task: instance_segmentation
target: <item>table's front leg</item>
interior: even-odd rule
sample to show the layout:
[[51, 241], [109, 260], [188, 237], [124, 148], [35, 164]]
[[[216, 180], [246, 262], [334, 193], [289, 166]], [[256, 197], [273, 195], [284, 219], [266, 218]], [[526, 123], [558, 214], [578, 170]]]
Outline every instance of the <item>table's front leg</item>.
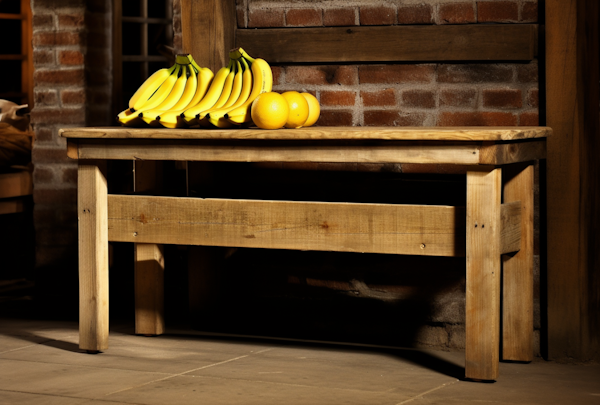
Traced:
[[499, 358], [500, 298], [501, 266], [501, 248], [500, 244], [501, 212], [501, 168], [479, 171], [468, 171], [467, 176], [466, 235], [466, 357], [465, 374], [467, 378], [477, 380], [494, 380], [498, 378]]
[[79, 161], [78, 172], [78, 210], [79, 244], [79, 320], [80, 341], [79, 348], [95, 353], [108, 347], [109, 324], [108, 317], [108, 252], [107, 185], [106, 179], [101, 169], [102, 164], [94, 161]]

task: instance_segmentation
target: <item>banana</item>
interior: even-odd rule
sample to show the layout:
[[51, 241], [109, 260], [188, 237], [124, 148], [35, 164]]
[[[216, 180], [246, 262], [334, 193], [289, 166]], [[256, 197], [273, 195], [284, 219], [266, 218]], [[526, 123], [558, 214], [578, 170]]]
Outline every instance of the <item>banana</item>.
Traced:
[[141, 85], [130, 99], [128, 105], [132, 113], [137, 110], [141, 109], [144, 105], [152, 96], [155, 92], [165, 81], [172, 73], [175, 69], [176, 65], [171, 66], [173, 67], [160, 69], [153, 74]]
[[[264, 59], [258, 58], [252, 60], [251, 68], [253, 79], [253, 86], [251, 94], [243, 104], [224, 115], [224, 118], [228, 119], [232, 124], [243, 124], [251, 121], [251, 116], [250, 111], [252, 103], [257, 96], [262, 93], [271, 91], [273, 81], [272, 72], [269, 65]], [[239, 47], [239, 51], [243, 54], [246, 53]], [[250, 60], [244, 56], [245, 59]]]
[[253, 83], [252, 82], [252, 74], [248, 64], [244, 58], [240, 58], [243, 67], [242, 82], [242, 86], [239, 97], [235, 103], [229, 107], [225, 108], [217, 109], [210, 111], [205, 118], [213, 125], [220, 128], [230, 128], [235, 126], [224, 118], [225, 114], [240, 106], [247, 101], [251, 92]]
[[[192, 100], [196, 92], [198, 82], [195, 68], [190, 64], [186, 66], [189, 71], [189, 76], [185, 84], [185, 87], [179, 101], [169, 109], [155, 109], [144, 111], [142, 119], [148, 124], [153, 125], [159, 125], [156, 121], [158, 116], [159, 117], [166, 112], [171, 110], [178, 111], [186, 108]], [[185, 64], [183, 69], [186, 69]], [[185, 76], [185, 70], [183, 74]]]
[[230, 110], [232, 106], [236, 103], [240, 97], [242, 91], [243, 83], [243, 72], [239, 60], [235, 60], [236, 68], [236, 72], [233, 81], [232, 89], [229, 97], [227, 101], [220, 108], [216, 105], [212, 108], [201, 113], [200, 113], [198, 118], [201, 126], [209, 128], [212, 127], [208, 119], [208, 115], [215, 111], [225, 109], [225, 111]]
[[213, 107], [220, 98], [223, 91], [225, 82], [229, 75], [231, 68], [231, 62], [229, 65], [220, 69], [215, 76], [204, 98], [197, 104], [193, 107], [189, 108], [182, 113], [183, 117], [188, 124], [193, 125], [197, 122], [199, 113]]

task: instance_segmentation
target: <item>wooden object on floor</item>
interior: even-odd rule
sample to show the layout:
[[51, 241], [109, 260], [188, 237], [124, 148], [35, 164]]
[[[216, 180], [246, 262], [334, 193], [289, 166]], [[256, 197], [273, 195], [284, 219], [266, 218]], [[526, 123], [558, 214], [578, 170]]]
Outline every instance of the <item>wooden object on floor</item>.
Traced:
[[258, 29], [237, 29], [236, 34], [236, 45], [248, 50], [253, 56], [263, 58], [271, 63], [300, 63], [333, 62], [338, 63], [415, 61], [426, 62], [450, 61], [517, 60], [533, 60], [537, 53], [537, 36], [538, 26], [534, 24], [526, 24], [488, 25], [479, 24], [473, 25], [370, 26], [350, 27]]
[[135, 253], [135, 334], [155, 336], [164, 333], [164, 258], [162, 245], [152, 244], [134, 243]]
[[108, 311], [108, 242], [107, 209], [107, 184], [105, 176], [101, 169], [105, 167], [102, 163], [90, 161], [79, 161], [78, 172], [78, 202], [77, 206], [79, 226], [79, 314], [80, 348], [84, 350], [100, 351], [108, 348], [108, 330], [109, 326]]
[[495, 380], [498, 376], [500, 321], [501, 240], [499, 231], [501, 220], [501, 169], [494, 169], [490, 171], [468, 171], [467, 176], [466, 239], [466, 272], [466, 356], [465, 377], [477, 380]]
[[0, 215], [16, 213], [24, 211], [26, 205], [23, 199], [23, 197], [31, 195], [33, 191], [32, 174], [26, 170], [19, 170], [6, 173], [0, 173]]
[[533, 361], [533, 248], [534, 236], [533, 232], [534, 210], [534, 198], [532, 186], [534, 182], [534, 170], [532, 164], [508, 166], [503, 172], [504, 181], [503, 192], [504, 205], [517, 203], [520, 210], [521, 218], [518, 222], [518, 233], [520, 237], [520, 247], [514, 255], [503, 255], [503, 291], [502, 320], [502, 359], [516, 361]]
[[598, 207], [600, 199], [600, 166], [597, 159], [600, 148], [599, 88], [597, 84], [600, 80], [599, 3], [595, 0], [545, 0], [546, 64], [546, 110], [547, 122], [556, 133], [548, 140], [547, 183], [547, 262], [548, 356], [555, 360], [600, 361], [600, 356], [600, 265], [600, 211]]

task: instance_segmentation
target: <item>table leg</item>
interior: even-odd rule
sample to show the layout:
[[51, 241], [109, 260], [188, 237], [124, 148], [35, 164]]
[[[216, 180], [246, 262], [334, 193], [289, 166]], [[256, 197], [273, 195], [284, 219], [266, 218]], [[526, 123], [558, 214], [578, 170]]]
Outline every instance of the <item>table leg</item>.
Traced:
[[155, 244], [147, 244], [135, 243], [135, 333], [144, 335], [155, 336], [164, 333], [164, 265], [163, 246]]
[[467, 176], [466, 234], [466, 359], [465, 374], [467, 378], [478, 380], [494, 380], [498, 378], [499, 358], [500, 296], [501, 266], [500, 252], [501, 186], [501, 168], [485, 171], [468, 171]]
[[521, 201], [521, 244], [520, 249], [515, 255], [503, 255], [503, 271], [502, 338], [502, 360], [525, 361], [533, 361], [533, 355], [533, 216], [533, 192], [534, 172], [532, 163], [524, 165], [511, 165], [504, 173], [504, 202]]
[[86, 161], [80, 161], [78, 168], [78, 211], [79, 233], [79, 310], [80, 348], [92, 352], [97, 352], [108, 348], [109, 323], [108, 316], [108, 238], [107, 215], [107, 186], [106, 179], [101, 169], [96, 162]]

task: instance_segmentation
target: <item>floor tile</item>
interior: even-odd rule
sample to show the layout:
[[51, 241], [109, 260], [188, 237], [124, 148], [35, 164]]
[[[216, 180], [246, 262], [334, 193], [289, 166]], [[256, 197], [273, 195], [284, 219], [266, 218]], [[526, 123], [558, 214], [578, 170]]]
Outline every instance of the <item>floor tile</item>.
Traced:
[[90, 400], [78, 398], [71, 398], [62, 396], [46, 395], [0, 390], [0, 404], [21, 405], [79, 405], [88, 404]]

